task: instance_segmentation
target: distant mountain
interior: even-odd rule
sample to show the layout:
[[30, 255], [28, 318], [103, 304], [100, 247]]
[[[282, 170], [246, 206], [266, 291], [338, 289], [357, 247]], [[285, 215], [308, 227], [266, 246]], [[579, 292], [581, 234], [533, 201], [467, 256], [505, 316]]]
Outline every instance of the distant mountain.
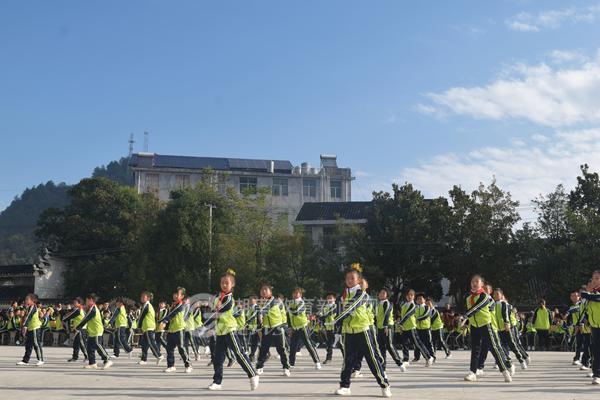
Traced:
[[[71, 186], [64, 183], [55, 184], [52, 180], [45, 183], [25, 189], [22, 194], [16, 197], [7, 208], [0, 213], [0, 264], [30, 263], [36, 261], [39, 248], [34, 233], [39, 215], [47, 208], [64, 208], [68, 203], [68, 191]], [[113, 161], [104, 166], [96, 167], [92, 173], [92, 177], [104, 177], [125, 185], [133, 185], [133, 175], [128, 167], [128, 158], [124, 157], [117, 161]]]

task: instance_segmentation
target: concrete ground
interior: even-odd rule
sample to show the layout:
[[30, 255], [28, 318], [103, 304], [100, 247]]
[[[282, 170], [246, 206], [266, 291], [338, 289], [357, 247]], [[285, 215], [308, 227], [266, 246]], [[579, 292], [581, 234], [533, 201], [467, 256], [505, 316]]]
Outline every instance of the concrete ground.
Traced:
[[[211, 383], [212, 367], [207, 367], [206, 357], [195, 363], [193, 373], [185, 375], [179, 359], [177, 372], [172, 374], [163, 373], [164, 364], [160, 367], [152, 363], [142, 367], [136, 365], [136, 357], [117, 359], [113, 368], [106, 370], [83, 370], [83, 362], [65, 363], [70, 355], [70, 348], [45, 348], [46, 365], [39, 367], [19, 367], [14, 364], [22, 357], [23, 347], [0, 346], [0, 399], [45, 399], [140, 399], [149, 397], [155, 399], [200, 398], [260, 398], [311, 399], [332, 398], [332, 393], [338, 386], [341, 361], [339, 352], [334, 353], [334, 363], [324, 366], [321, 371], [315, 371], [305, 349], [290, 377], [282, 377], [279, 361], [273, 358], [267, 362], [258, 390], [253, 392], [249, 391], [249, 382], [238, 365], [225, 370], [222, 392], [211, 392], [205, 389]], [[511, 385], [504, 383], [500, 374], [488, 365], [486, 376], [476, 383], [464, 382], [463, 378], [468, 369], [469, 352], [459, 351], [449, 360], [441, 359], [432, 368], [425, 368], [422, 362], [410, 366], [408, 372], [402, 373], [393, 365], [388, 371], [394, 398], [413, 399], [488, 399], [499, 400], [520, 398], [540, 400], [595, 399], [600, 399], [600, 386], [592, 386], [590, 378], [570, 364], [571, 355], [567, 353], [532, 353], [532, 366], [526, 371], [518, 370]], [[368, 370], [363, 369], [364, 377], [353, 381], [351, 389], [354, 397], [367, 398], [380, 396], [381, 392]]]

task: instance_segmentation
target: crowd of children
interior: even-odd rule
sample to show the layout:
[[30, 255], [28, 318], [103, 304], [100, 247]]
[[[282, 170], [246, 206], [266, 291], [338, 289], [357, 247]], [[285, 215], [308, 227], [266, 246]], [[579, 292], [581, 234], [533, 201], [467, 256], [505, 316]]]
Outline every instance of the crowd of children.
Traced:
[[[147, 365], [149, 354], [159, 364], [166, 359], [165, 373], [176, 372], [176, 348], [187, 374], [193, 372], [192, 363], [205, 354], [215, 370], [209, 390], [221, 390], [225, 360], [231, 367], [236, 361], [249, 378], [251, 390], [256, 390], [273, 346], [277, 352], [283, 375], [290, 377], [298, 354], [304, 346], [318, 371], [331, 361], [337, 348], [343, 360], [338, 395], [350, 395], [350, 380], [362, 376], [362, 363], [366, 363], [385, 397], [392, 396], [386, 369], [395, 368], [402, 372], [423, 358], [425, 368], [434, 366], [440, 353], [449, 359], [454, 349], [471, 349], [470, 371], [464, 379], [473, 383], [483, 376], [488, 353], [492, 355], [495, 366], [507, 382], [511, 382], [518, 363], [523, 370], [529, 367], [531, 350], [561, 350], [574, 351], [573, 363], [588, 374], [594, 384], [600, 384], [600, 271], [595, 271], [587, 284], [570, 295], [571, 307], [563, 313], [547, 308], [543, 299], [531, 313], [520, 313], [509, 301], [503, 289], [494, 288], [479, 275], [473, 276], [464, 314], [455, 313], [450, 306], [438, 311], [430, 297], [410, 289], [405, 292], [401, 301], [393, 302], [387, 289], [378, 290], [375, 298], [370, 296], [368, 283], [359, 264], [353, 264], [344, 274], [345, 287], [340, 295], [330, 293], [319, 305], [304, 299], [301, 287], [294, 289], [288, 302], [283, 295], [273, 295], [273, 288], [266, 284], [259, 287], [259, 297], [253, 296], [243, 301], [234, 299], [235, 271], [227, 270], [220, 279], [220, 292], [214, 296], [214, 301], [191, 303], [183, 287], [174, 289], [171, 305], [161, 300], [154, 309], [152, 292], [143, 290], [137, 304], [120, 298], [110, 303], [99, 303], [96, 294], [74, 299], [68, 304], [42, 305], [35, 294], [28, 294], [22, 303], [15, 302], [0, 314], [0, 344], [25, 345], [24, 355], [17, 365], [44, 365], [44, 345], [72, 345], [72, 356], [65, 362], [76, 362], [82, 354], [86, 369], [110, 368], [115, 358], [132, 355], [135, 348], [140, 348], [138, 365]], [[327, 349], [322, 363], [317, 350], [319, 346]], [[390, 367], [388, 356], [394, 361], [395, 367]], [[112, 355], [106, 350], [112, 342]], [[96, 353], [102, 361], [101, 365], [96, 362]], [[30, 361], [35, 352], [36, 362]]]

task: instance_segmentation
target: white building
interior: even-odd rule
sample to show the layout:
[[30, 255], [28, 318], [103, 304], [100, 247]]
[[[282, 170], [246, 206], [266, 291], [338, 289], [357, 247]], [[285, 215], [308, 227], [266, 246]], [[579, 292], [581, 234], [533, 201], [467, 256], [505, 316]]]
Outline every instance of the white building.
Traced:
[[351, 183], [353, 179], [350, 168], [338, 168], [336, 156], [320, 155], [320, 168], [309, 167], [308, 163], [303, 163], [299, 166], [293, 166], [289, 160], [267, 160], [163, 155], [154, 153], [137, 153], [132, 155], [129, 164], [135, 175], [135, 183], [138, 193], [155, 192], [160, 200], [167, 201], [171, 191], [190, 185], [194, 185], [203, 178], [203, 172], [207, 169], [214, 171], [219, 190], [224, 192], [227, 187], [232, 187], [241, 192], [250, 191], [265, 187], [270, 188], [273, 212], [281, 216], [287, 216], [290, 227], [305, 202], [346, 202], [351, 200]]

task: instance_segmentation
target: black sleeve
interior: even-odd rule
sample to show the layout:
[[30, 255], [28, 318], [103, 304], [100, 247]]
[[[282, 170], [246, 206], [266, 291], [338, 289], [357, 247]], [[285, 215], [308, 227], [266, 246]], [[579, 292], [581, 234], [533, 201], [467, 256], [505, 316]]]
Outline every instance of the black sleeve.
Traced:
[[78, 330], [79, 330], [89, 321], [96, 315], [96, 307], [92, 307], [90, 311], [86, 314], [82, 321], [79, 323], [75, 329]]

